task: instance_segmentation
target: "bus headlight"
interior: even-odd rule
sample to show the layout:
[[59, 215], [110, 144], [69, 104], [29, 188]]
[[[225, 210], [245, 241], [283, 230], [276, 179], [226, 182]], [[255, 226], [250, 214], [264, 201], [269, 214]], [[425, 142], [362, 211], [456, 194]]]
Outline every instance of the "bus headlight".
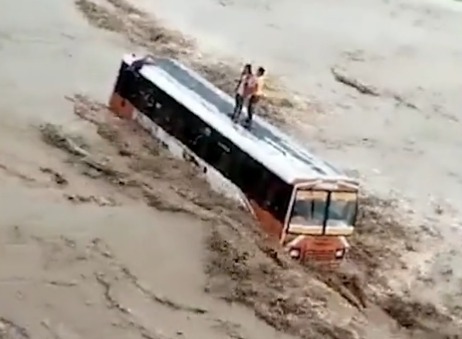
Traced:
[[336, 260], [337, 259], [341, 259], [345, 254], [345, 250], [343, 249], [339, 249], [341, 250], [337, 250], [335, 253]]
[[290, 257], [294, 259], [296, 259], [300, 258], [300, 250], [296, 248], [292, 248], [289, 252]]

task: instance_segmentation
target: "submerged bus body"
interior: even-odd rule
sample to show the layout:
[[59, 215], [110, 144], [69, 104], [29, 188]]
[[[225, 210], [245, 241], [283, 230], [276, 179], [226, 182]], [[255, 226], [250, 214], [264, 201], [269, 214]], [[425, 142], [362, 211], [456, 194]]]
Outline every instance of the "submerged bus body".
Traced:
[[309, 152], [262, 118], [255, 116], [251, 130], [233, 123], [228, 116], [233, 110], [233, 99], [192, 70], [172, 59], [156, 59], [154, 63], [137, 69], [130, 67], [138, 58], [134, 55], [124, 55], [109, 105], [114, 113], [125, 119], [135, 120], [157, 138], [162, 140], [174, 155], [192, 157], [207, 170], [207, 176], [212, 186], [223, 193], [241, 200], [269, 234], [278, 239], [291, 255], [302, 260], [339, 260], [344, 258], [348, 248], [346, 237], [353, 232], [357, 213], [359, 183], [336, 169], [331, 165]]

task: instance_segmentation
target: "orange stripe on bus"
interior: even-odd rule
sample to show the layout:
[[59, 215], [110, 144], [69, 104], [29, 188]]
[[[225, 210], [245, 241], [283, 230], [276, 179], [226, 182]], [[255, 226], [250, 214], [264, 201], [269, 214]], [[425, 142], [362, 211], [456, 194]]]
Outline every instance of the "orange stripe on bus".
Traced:
[[122, 97], [118, 94], [114, 92], [111, 96], [109, 103], [109, 107], [113, 113], [114, 113], [118, 116], [123, 119], [132, 120], [134, 117], [134, 108], [132, 104], [126, 99]]

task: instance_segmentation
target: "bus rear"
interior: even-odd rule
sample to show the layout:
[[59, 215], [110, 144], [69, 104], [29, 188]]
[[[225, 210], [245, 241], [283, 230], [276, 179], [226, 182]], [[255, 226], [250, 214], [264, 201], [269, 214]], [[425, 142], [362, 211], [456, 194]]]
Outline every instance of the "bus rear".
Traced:
[[322, 182], [313, 183], [304, 183], [295, 185], [290, 203], [285, 225], [282, 241], [292, 257], [304, 260], [312, 259], [316, 261], [323, 260], [340, 260], [344, 258], [349, 247], [346, 237], [353, 233], [358, 209], [358, 185], [352, 181]]

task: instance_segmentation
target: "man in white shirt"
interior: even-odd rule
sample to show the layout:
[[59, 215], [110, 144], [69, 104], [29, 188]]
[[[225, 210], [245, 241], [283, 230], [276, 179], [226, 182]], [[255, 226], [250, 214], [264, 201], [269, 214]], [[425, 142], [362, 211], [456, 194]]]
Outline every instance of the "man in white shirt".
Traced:
[[232, 120], [236, 122], [239, 118], [243, 108], [244, 102], [250, 94], [249, 89], [249, 83], [251, 79], [252, 75], [252, 68], [250, 64], [246, 64], [243, 69], [243, 70], [235, 91], [236, 92], [235, 97], [235, 105], [234, 110], [232, 114]]

